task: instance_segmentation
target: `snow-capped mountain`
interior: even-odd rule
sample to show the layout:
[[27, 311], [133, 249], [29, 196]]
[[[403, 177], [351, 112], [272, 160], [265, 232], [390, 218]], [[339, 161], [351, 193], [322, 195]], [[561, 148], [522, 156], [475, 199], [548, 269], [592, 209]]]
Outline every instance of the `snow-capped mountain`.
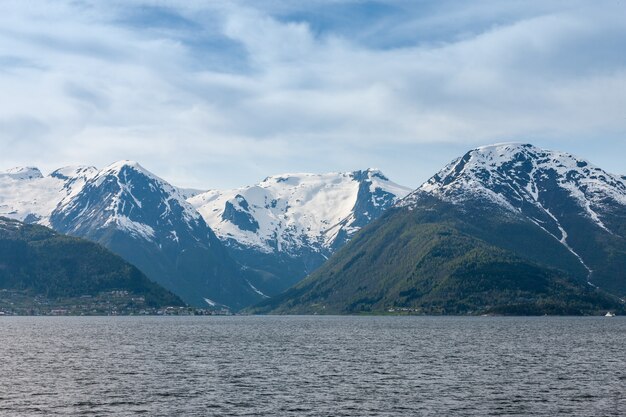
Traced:
[[62, 200], [69, 199], [79, 191], [88, 179], [97, 174], [97, 168], [84, 166], [63, 167], [44, 177], [38, 168], [31, 167], [17, 167], [0, 173], [0, 215], [29, 223], [38, 223], [49, 226], [49, 218], [52, 212]]
[[587, 271], [590, 283], [614, 289], [621, 288], [626, 289], [626, 277], [617, 277], [614, 272], [626, 264], [625, 240], [626, 236], [626, 182], [623, 177], [610, 174], [587, 161], [566, 153], [541, 149], [528, 144], [500, 144], [474, 149], [451, 163], [399, 203], [400, 207], [412, 207], [425, 195], [432, 196], [461, 207], [470, 212], [476, 209], [499, 208], [500, 212], [494, 216], [521, 218], [529, 221], [564, 247]]
[[[471, 151], [451, 163], [421, 186], [418, 190], [439, 196], [448, 201], [460, 201], [478, 197], [491, 201], [513, 211], [522, 210], [521, 203], [529, 201], [550, 217], [549, 210], [542, 204], [547, 192], [557, 188], [567, 192], [569, 196], [577, 201], [581, 209], [600, 227], [608, 231], [600, 218], [603, 212], [613, 204], [626, 205], [626, 183], [623, 178], [610, 174], [586, 161], [564, 152], [544, 150], [529, 144], [518, 144], [514, 143], [485, 146]], [[402, 204], [410, 203], [412, 197], [408, 196]]]
[[209, 191], [187, 199], [201, 214], [220, 239], [227, 245], [236, 259], [248, 267], [261, 272], [268, 279], [254, 284], [264, 292], [273, 294], [296, 282], [318, 266], [362, 227], [381, 215], [383, 211], [408, 193], [410, 189], [393, 183], [379, 171], [371, 169], [346, 173], [308, 174], [285, 174], [268, 177], [257, 185], [226, 191]]
[[391, 182], [378, 169], [345, 173], [307, 174], [287, 174], [268, 177], [257, 185], [226, 191], [210, 191], [195, 196], [187, 200], [198, 210], [220, 238], [230, 244], [252, 247], [265, 253], [278, 252], [297, 253], [303, 246], [314, 247], [320, 251], [329, 253], [333, 247], [352, 235], [371, 220], [379, 216], [384, 210], [409, 193], [410, 189]]
[[41, 171], [35, 167], [15, 167], [0, 173], [0, 177], [4, 178], [8, 178], [16, 180], [20, 180], [37, 179], [43, 178]]
[[[146, 170], [137, 163], [130, 161], [119, 161], [105, 168], [87, 180], [78, 193], [64, 198], [52, 214], [51, 223], [57, 228], [73, 234], [98, 233], [106, 233], [108, 227], [124, 231], [133, 236], [146, 239], [152, 239], [165, 229], [171, 229], [164, 238], [175, 241], [180, 240], [174, 226], [180, 224], [182, 231], [194, 231], [204, 225], [200, 215], [188, 204], [178, 190]], [[205, 230], [197, 232], [196, 241]]]
[[179, 190], [132, 161], [120, 161], [109, 166], [88, 178], [78, 192], [66, 196], [51, 213], [49, 220], [52, 227], [61, 232], [90, 239], [102, 244], [138, 267], [152, 279], [176, 293], [189, 303], [199, 305], [215, 302], [239, 308], [259, 297], [240, 275], [239, 269], [197, 211], [185, 200]]
[[596, 314], [607, 309], [623, 310], [626, 292], [626, 185], [622, 178], [608, 173], [586, 161], [566, 153], [543, 150], [530, 145], [504, 144], [474, 149], [450, 164], [356, 235], [317, 270], [285, 292], [252, 307], [251, 312], [300, 313], [313, 314], [354, 313], [400, 309], [429, 314]]
[[[292, 174], [269, 177], [256, 186], [221, 192], [176, 188], [132, 161], [119, 161], [101, 170], [82, 166], [61, 168], [46, 176], [34, 167], [14, 168], [0, 173], [0, 214], [22, 221], [50, 226], [58, 231], [99, 242], [142, 269], [150, 277], [195, 305], [215, 302], [237, 307], [277, 292], [296, 282], [322, 263], [357, 231], [411, 190], [391, 182], [377, 170], [324, 174]], [[230, 254], [223, 248], [222, 241], [230, 248]], [[214, 227], [221, 241], [215, 235], [209, 226]], [[244, 266], [242, 270], [232, 257]]]

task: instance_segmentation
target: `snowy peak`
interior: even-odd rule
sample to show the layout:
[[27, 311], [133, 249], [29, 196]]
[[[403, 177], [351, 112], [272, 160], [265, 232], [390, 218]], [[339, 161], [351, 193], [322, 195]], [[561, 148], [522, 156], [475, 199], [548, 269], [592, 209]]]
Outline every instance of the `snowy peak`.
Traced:
[[[258, 300], [260, 296], [253, 283], [247, 283], [243, 273], [197, 211], [186, 201], [181, 190], [171, 185], [133, 161], [118, 161], [101, 170], [83, 166], [61, 168], [44, 177], [35, 174], [33, 170], [10, 170], [8, 175], [0, 175], [0, 214], [15, 219], [48, 225], [59, 232], [85, 238], [99, 243], [138, 267], [153, 280], [175, 292], [193, 305], [206, 305], [204, 298], [237, 308]], [[238, 207], [245, 207], [244, 201], [235, 199]], [[245, 273], [246, 278], [253, 279], [255, 274]]]
[[76, 166], [68, 166], [60, 168], [50, 173], [50, 177], [57, 178], [62, 180], [83, 179], [85, 180], [94, 176], [98, 173], [98, 169], [92, 166], [85, 166], [80, 165]]
[[0, 214], [15, 219], [29, 223], [37, 222], [47, 226], [50, 215], [60, 202], [78, 192], [88, 178], [92, 177], [98, 171], [91, 167], [68, 167], [57, 170], [44, 177], [38, 169], [30, 167], [31, 168], [13, 168], [0, 174]]
[[41, 171], [35, 167], [15, 167], [0, 173], [0, 177], [6, 177], [17, 180], [25, 180], [38, 179], [43, 178]]
[[383, 211], [392, 206], [399, 199], [406, 195], [410, 190], [406, 187], [399, 186], [391, 181], [378, 169], [368, 169], [364, 171], [355, 171], [350, 174], [353, 179], [358, 182], [359, 188], [356, 201], [351, 214], [348, 226], [355, 229], [354, 232], [367, 224], [372, 220], [379, 217]]
[[[435, 198], [454, 205], [472, 221], [474, 227], [501, 245], [509, 245], [517, 251], [528, 253], [533, 259], [544, 262], [571, 266], [571, 262], [587, 271], [587, 282], [591, 285], [615, 289], [625, 288], [620, 278], [626, 266], [626, 185], [622, 177], [611, 174], [585, 160], [564, 152], [545, 150], [529, 144], [508, 143], [481, 147], [470, 151], [447, 166], [398, 204], [411, 210], [427, 207]], [[556, 242], [570, 254], [555, 261], [548, 242]], [[485, 228], [490, 222], [499, 224], [496, 229]]]
[[[199, 214], [194, 209], [185, 199], [178, 189], [133, 161], [123, 160], [110, 165], [101, 171], [94, 179], [95, 183], [110, 181], [115, 183], [118, 191], [117, 206], [117, 212], [132, 211], [133, 207], [142, 208], [142, 201], [149, 195], [158, 194], [161, 200], [155, 201], [147, 200], [148, 204], [153, 203], [163, 203], [162, 208], [161, 218], [172, 216], [172, 208], [169, 203], [173, 203], [180, 207], [184, 220], [193, 221], [200, 218]], [[124, 206], [125, 201], [130, 203], [129, 207]]]
[[[156, 240], [157, 231], [167, 231], [166, 235], [177, 241], [183, 228], [192, 229], [204, 224], [199, 215], [185, 200], [180, 194], [177, 189], [133, 161], [118, 161], [89, 177], [78, 193], [63, 201], [52, 215], [52, 221], [59, 230], [75, 234], [85, 235], [88, 228], [92, 234], [94, 229], [104, 230], [111, 228], [125, 231], [138, 238], [149, 240]], [[182, 228], [181, 222], [187, 226]]]
[[568, 183], [583, 184], [591, 187], [596, 191], [616, 192], [617, 198], [624, 193], [623, 183], [618, 177], [606, 172], [587, 161], [564, 152], [545, 150], [529, 144], [519, 144], [515, 143], [486, 146], [475, 149], [454, 161], [428, 181], [422, 188], [428, 190], [443, 186], [447, 191], [473, 180], [489, 186], [501, 180], [512, 181], [522, 183], [532, 179], [533, 174], [540, 172], [552, 171], [561, 177], [560, 184]]
[[365, 170], [358, 170], [351, 173], [352, 177], [359, 181], [367, 180], [371, 180], [373, 178], [377, 178], [384, 181], [390, 181], [379, 169], [373, 168], [369, 168]]
[[563, 152], [544, 150], [529, 144], [501, 144], [476, 148], [454, 161], [430, 179], [400, 204], [408, 205], [423, 192], [434, 194], [448, 201], [457, 202], [478, 197], [498, 204], [512, 211], [517, 211], [522, 202], [541, 203], [548, 195], [557, 191], [563, 191], [584, 210], [587, 216], [602, 226], [597, 214], [613, 204], [626, 205], [626, 185], [622, 179], [603, 170], [587, 161]]
[[296, 173], [269, 176], [256, 185], [228, 191], [207, 191], [188, 200], [202, 215], [221, 240], [233, 245], [254, 248], [266, 253], [279, 252], [295, 253], [305, 247], [318, 252], [328, 252], [334, 245], [344, 241], [361, 227], [409, 192], [408, 188], [397, 185], [390, 181], [378, 170], [369, 169], [362, 171], [320, 174]]
[[498, 207], [505, 210], [500, 214], [523, 219], [531, 222], [562, 244], [587, 270], [591, 281], [593, 272], [590, 260], [596, 257], [584, 239], [593, 234], [609, 239], [626, 237], [623, 223], [626, 218], [626, 185], [622, 179], [603, 170], [584, 160], [567, 153], [542, 149], [529, 144], [515, 144], [487, 145], [470, 151], [447, 166], [399, 203], [399, 206], [413, 207], [424, 195], [434, 196], [444, 201], [459, 205], [470, 211]]
[[118, 176], [123, 175], [123, 172], [134, 171], [151, 178], [156, 178], [162, 181], [164, 181], [157, 177], [138, 163], [138, 162], [130, 160], [121, 160], [111, 164], [100, 171], [100, 175], [116, 175]]

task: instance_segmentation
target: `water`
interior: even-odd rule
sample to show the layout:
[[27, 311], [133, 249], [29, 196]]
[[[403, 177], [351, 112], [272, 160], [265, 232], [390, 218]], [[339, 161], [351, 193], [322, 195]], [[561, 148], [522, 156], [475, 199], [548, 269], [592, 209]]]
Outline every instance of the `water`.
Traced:
[[626, 415], [626, 322], [625, 318], [504, 318], [358, 317], [110, 317], [92, 318], [0, 317], [0, 415], [15, 416], [114, 416], [357, 416], [472, 415], [611, 416]]

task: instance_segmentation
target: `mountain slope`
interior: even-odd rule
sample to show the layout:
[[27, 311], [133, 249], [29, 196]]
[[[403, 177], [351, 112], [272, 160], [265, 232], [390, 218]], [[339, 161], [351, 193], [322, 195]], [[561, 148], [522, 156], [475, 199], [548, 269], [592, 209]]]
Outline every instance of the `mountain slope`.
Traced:
[[400, 198], [408, 194], [409, 190], [390, 181], [378, 170], [367, 170], [347, 173], [309, 174], [287, 174], [269, 177], [257, 185], [228, 191], [211, 191], [194, 196], [188, 200], [202, 215], [221, 240], [225, 243], [233, 257], [259, 275], [251, 278], [255, 287], [272, 296], [293, 284], [318, 267], [338, 248], [342, 246], [362, 227], [379, 216]]
[[530, 145], [508, 144], [475, 149], [452, 163], [362, 231], [315, 273], [277, 298], [263, 302], [251, 311], [289, 313], [381, 311], [390, 308], [406, 308], [428, 313], [462, 313], [493, 312], [527, 314], [594, 314], [606, 309], [622, 309], [622, 304], [603, 290], [610, 291], [620, 296], [625, 295], [626, 249], [624, 242], [624, 181], [568, 154], [542, 150]]
[[597, 314], [608, 309], [617, 310], [621, 308], [618, 300], [558, 270], [539, 265], [463, 232], [462, 213], [449, 204], [432, 200], [422, 202], [413, 210], [393, 208], [380, 219], [364, 229], [315, 273], [276, 298], [264, 301], [248, 310], [253, 313], [306, 314], [337, 314], [407, 310], [425, 314], [473, 314], [492, 313], [515, 314]]
[[[626, 295], [626, 184], [622, 178], [608, 173], [586, 161], [566, 153], [545, 150], [526, 144], [502, 144], [475, 149], [453, 162], [402, 201], [401, 205], [409, 208], [425, 195], [430, 195], [464, 208], [470, 213], [480, 208], [490, 211], [500, 217], [516, 217], [534, 223], [548, 236], [559, 242], [577, 261], [587, 272], [588, 281], [605, 289]], [[549, 264], [559, 261], [553, 257], [533, 252], [533, 245], [518, 243], [523, 234], [498, 243], [520, 252], [532, 259]]]
[[77, 193], [61, 201], [50, 217], [50, 223], [54, 229], [75, 236], [83, 237], [102, 244], [138, 267], [150, 278], [174, 292], [190, 304], [198, 306], [219, 303], [236, 309], [261, 298], [242, 277], [239, 269], [202, 218], [185, 200], [178, 190], [134, 162], [120, 161], [109, 166], [87, 180]]
[[43, 226], [25, 224], [11, 219], [0, 217], [0, 290], [17, 290], [32, 296], [42, 296], [50, 298], [79, 298], [85, 296], [96, 296], [100, 293], [114, 291], [127, 291], [136, 296], [144, 297], [148, 306], [180, 306], [184, 305], [178, 297], [152, 282], [136, 268], [97, 244], [81, 239], [61, 235]]

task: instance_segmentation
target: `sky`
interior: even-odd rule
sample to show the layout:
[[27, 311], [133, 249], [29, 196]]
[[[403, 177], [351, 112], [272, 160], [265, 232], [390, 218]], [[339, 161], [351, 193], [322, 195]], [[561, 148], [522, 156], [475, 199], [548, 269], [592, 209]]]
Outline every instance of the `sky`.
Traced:
[[147, 1], [3, 0], [0, 9], [0, 169], [28, 165], [48, 172], [61, 166], [81, 164], [102, 167], [121, 159], [131, 159], [175, 185], [204, 189], [231, 188], [255, 184], [269, 175], [291, 172], [326, 172], [378, 168], [397, 183], [415, 188], [456, 157], [477, 146], [503, 142], [524, 142], [581, 156], [612, 173], [626, 173], [626, 1], [440, 0], [387, 0], [383, 2], [351, 0]]

